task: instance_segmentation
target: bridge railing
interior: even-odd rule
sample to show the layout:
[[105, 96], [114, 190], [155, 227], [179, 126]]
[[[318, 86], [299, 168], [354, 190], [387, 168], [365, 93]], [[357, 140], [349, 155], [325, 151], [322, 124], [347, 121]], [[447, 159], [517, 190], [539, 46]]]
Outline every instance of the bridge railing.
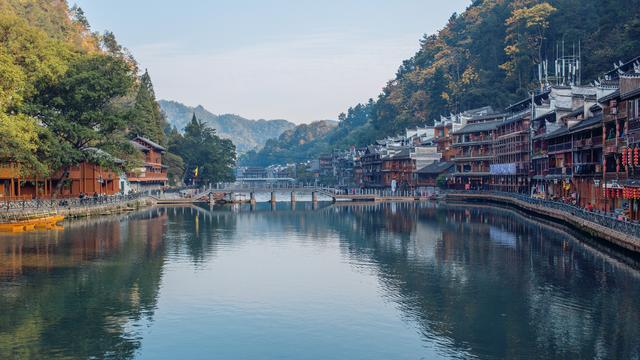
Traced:
[[304, 190], [321, 192], [333, 194], [337, 193], [339, 190], [329, 186], [313, 184], [306, 184], [300, 183], [296, 184], [286, 183], [268, 183], [264, 184], [242, 183], [219, 183], [211, 190], [230, 191], [289, 191]]
[[264, 184], [246, 183], [220, 183], [215, 186], [214, 190], [236, 192], [244, 191], [251, 192], [293, 191], [302, 191], [300, 190], [312, 191], [331, 196], [362, 196], [391, 197], [426, 197], [433, 194], [432, 192], [421, 191], [410, 189], [397, 189], [395, 190], [379, 188], [379, 189], [372, 188], [366, 189], [356, 188], [338, 189], [327, 185], [306, 183], [268, 183]]

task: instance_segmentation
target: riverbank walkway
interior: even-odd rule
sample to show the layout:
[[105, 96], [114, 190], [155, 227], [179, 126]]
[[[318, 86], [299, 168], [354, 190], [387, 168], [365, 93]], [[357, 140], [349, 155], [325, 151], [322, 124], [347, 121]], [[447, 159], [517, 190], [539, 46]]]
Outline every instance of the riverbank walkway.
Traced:
[[598, 211], [590, 211], [573, 205], [555, 201], [535, 198], [522, 194], [503, 192], [481, 191], [447, 191], [445, 197], [446, 201], [453, 202], [459, 201], [466, 202], [489, 202], [510, 205], [545, 218], [563, 222], [579, 230], [633, 252], [640, 253], [640, 223], [633, 221], [621, 220], [611, 214]]

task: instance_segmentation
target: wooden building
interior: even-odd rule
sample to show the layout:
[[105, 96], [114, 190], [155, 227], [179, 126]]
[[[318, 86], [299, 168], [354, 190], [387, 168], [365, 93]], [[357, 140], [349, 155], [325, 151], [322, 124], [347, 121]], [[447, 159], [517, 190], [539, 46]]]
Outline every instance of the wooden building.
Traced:
[[415, 174], [415, 180], [417, 188], [434, 188], [438, 187], [438, 179], [442, 176], [451, 176], [454, 172], [456, 167], [454, 162], [443, 161], [441, 162], [435, 162], [422, 168], [417, 170]]
[[452, 146], [458, 150], [453, 160], [455, 164], [455, 171], [453, 175], [456, 186], [460, 188], [479, 189], [485, 188], [489, 184], [490, 176], [490, 165], [494, 158], [493, 146], [495, 139], [495, 132], [502, 120], [491, 119], [491, 121], [478, 122], [470, 123], [459, 130], [453, 133], [454, 142]]
[[382, 178], [382, 163], [380, 150], [374, 146], [368, 146], [364, 153], [360, 158], [360, 164], [361, 170], [358, 171], [360, 178], [361, 186], [364, 188], [378, 188], [384, 186]]
[[167, 150], [160, 145], [144, 137], [138, 136], [131, 141], [133, 146], [144, 154], [144, 166], [135, 169], [127, 174], [128, 180], [133, 190], [138, 191], [158, 190], [168, 186], [168, 181], [167, 166], [162, 164], [162, 155]]
[[[21, 177], [19, 165], [9, 162], [0, 165], [0, 200], [21, 200], [78, 197], [83, 193], [87, 196], [100, 195], [113, 195], [120, 192], [119, 176], [117, 172], [89, 162], [83, 162], [75, 166], [70, 167], [68, 175], [64, 180], [62, 169], [47, 178], [27, 177]], [[56, 192], [61, 181], [60, 192]]]
[[530, 126], [530, 103], [520, 103], [520, 105], [512, 114], [503, 121], [499, 123], [495, 131], [495, 140], [493, 144], [494, 155], [493, 162], [490, 166], [492, 188], [496, 190], [523, 193], [529, 193], [530, 179]]
[[416, 170], [416, 162], [411, 156], [411, 150], [408, 148], [404, 148], [393, 154], [391, 154], [382, 158], [382, 167], [381, 165], [383, 187], [391, 187], [394, 181], [398, 189], [411, 189], [415, 187], [414, 174]]

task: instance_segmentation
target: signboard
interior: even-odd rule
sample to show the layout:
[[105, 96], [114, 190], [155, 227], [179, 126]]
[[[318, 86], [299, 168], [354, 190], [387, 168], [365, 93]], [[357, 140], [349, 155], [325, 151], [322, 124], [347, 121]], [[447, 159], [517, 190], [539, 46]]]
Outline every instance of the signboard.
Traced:
[[490, 167], [490, 174], [495, 175], [514, 175], [518, 172], [517, 171], [516, 163], [508, 163], [504, 164], [491, 164]]

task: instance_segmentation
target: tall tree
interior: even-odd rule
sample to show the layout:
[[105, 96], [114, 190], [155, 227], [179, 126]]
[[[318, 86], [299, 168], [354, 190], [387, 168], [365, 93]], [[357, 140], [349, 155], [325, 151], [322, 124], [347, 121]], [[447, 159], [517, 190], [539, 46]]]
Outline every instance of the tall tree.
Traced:
[[203, 122], [197, 118], [194, 113], [191, 121], [185, 128], [184, 136], [171, 142], [170, 151], [178, 155], [184, 159], [185, 165], [185, 180], [189, 183], [212, 183], [233, 180], [233, 168], [236, 158], [235, 151], [235, 147], [231, 141], [227, 139], [221, 139], [215, 134], [215, 130], [209, 127]]
[[165, 134], [164, 132], [167, 125], [166, 119], [160, 108], [159, 104], [157, 103], [153, 86], [149, 73], [145, 70], [144, 74], [140, 78], [131, 121], [129, 129], [131, 136], [139, 135], [147, 137], [161, 144], [166, 144]]
[[549, 17], [557, 10], [547, 2], [543, 2], [529, 7], [519, 8], [514, 8], [512, 14], [505, 22], [508, 27], [506, 37], [507, 45], [504, 51], [508, 57], [508, 61], [501, 65], [501, 68], [505, 70], [509, 77], [518, 78], [518, 89], [527, 89], [529, 86], [528, 82], [531, 78], [530, 74], [536, 65], [542, 62], [543, 58], [543, 46], [549, 24]]
[[[27, 108], [30, 114], [40, 120], [51, 134], [51, 148], [55, 150], [47, 154], [47, 160], [53, 169], [64, 169], [61, 180], [65, 180], [68, 176], [69, 167], [86, 160], [89, 155], [85, 150], [90, 147], [100, 148], [118, 157], [126, 157], [132, 153], [131, 147], [124, 137], [126, 126], [126, 110], [115, 101], [128, 94], [132, 86], [134, 77], [128, 64], [121, 59], [103, 55], [82, 55], [71, 64], [68, 71], [59, 81], [45, 85], [33, 99]], [[64, 181], [58, 181], [58, 193]]]

